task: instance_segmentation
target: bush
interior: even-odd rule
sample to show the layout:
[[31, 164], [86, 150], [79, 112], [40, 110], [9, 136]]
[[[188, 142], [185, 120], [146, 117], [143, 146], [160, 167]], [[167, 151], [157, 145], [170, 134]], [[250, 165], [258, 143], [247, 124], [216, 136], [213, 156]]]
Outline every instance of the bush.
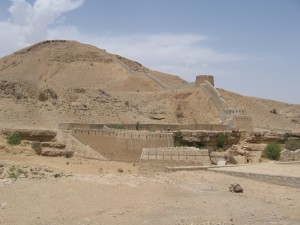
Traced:
[[285, 147], [287, 149], [293, 151], [300, 149], [300, 140], [298, 139], [291, 139], [287, 141], [286, 140]]
[[23, 170], [20, 168], [13, 166], [9, 168], [8, 174], [8, 178], [12, 179], [17, 180], [18, 177], [22, 174], [24, 174], [27, 178], [27, 172]]
[[270, 112], [273, 114], [277, 115], [278, 112], [277, 111], [274, 107]]
[[112, 125], [113, 130], [114, 129], [125, 130], [126, 128], [124, 124], [114, 124], [116, 125]]
[[237, 164], [238, 163], [236, 159], [235, 159], [233, 155], [229, 155], [227, 158], [229, 164]]
[[269, 143], [264, 150], [262, 154], [262, 157], [267, 158], [273, 160], [279, 160], [280, 156], [281, 149], [280, 145], [273, 143]]
[[31, 146], [33, 150], [34, 150], [37, 155], [41, 155], [42, 151], [42, 147], [40, 142], [36, 141], [35, 141], [31, 143]]
[[218, 135], [217, 140], [217, 147], [220, 148], [224, 148], [224, 147], [226, 136], [224, 133], [222, 133]]
[[67, 158], [71, 158], [74, 154], [74, 152], [69, 150], [66, 150], [64, 153], [64, 157]]
[[11, 134], [6, 138], [8, 143], [8, 144], [13, 145], [19, 145], [21, 143], [22, 139], [22, 137], [17, 133], [13, 133]]
[[118, 171], [119, 173], [123, 173], [124, 172], [123, 169], [119, 168]]
[[174, 137], [175, 147], [180, 147], [185, 145], [182, 143], [182, 137], [183, 135], [181, 131], [177, 131], [174, 133]]

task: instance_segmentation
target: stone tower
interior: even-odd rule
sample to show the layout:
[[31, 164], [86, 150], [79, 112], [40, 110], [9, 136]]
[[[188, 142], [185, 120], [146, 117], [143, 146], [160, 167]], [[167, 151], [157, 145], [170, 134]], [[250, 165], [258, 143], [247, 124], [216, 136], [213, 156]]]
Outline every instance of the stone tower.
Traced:
[[208, 81], [213, 87], [214, 85], [214, 77], [211, 75], [199, 75], [195, 77], [197, 78], [196, 79], [195, 86], [197, 87], [201, 86], [200, 85], [205, 83], [205, 81]]

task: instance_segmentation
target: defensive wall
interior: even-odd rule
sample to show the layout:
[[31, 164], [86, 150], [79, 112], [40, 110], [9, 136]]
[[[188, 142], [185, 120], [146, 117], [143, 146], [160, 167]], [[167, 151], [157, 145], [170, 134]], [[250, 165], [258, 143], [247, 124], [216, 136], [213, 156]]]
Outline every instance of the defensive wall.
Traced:
[[210, 165], [210, 160], [209, 153], [207, 149], [200, 149], [193, 147], [161, 147], [157, 148], [143, 148], [141, 156], [141, 160], [155, 160], [167, 162], [168, 161], [182, 161], [199, 163], [201, 165]]
[[106, 127], [112, 128], [121, 127], [127, 130], [137, 130], [154, 131], [166, 131], [187, 130], [198, 130], [219, 131], [224, 131], [231, 130], [231, 127], [227, 125], [211, 124], [188, 124], [184, 125], [178, 124], [94, 124], [72, 123], [61, 123], [58, 125], [58, 129], [63, 130], [83, 129], [90, 130], [99, 129], [103, 129]]
[[209, 153], [207, 149], [200, 149], [193, 147], [160, 147], [158, 148], [145, 148], [142, 150], [141, 159], [139, 165], [139, 172], [144, 173], [156, 171], [165, 171], [167, 167], [182, 166], [206, 166], [211, 165]]
[[252, 131], [253, 129], [253, 125], [252, 118], [251, 116], [241, 115], [239, 116], [234, 116], [233, 119], [233, 126], [235, 130], [239, 130]]
[[139, 162], [143, 147], [144, 148], [155, 147], [171, 147], [174, 145], [174, 141], [173, 134], [165, 133], [161, 133], [141, 131], [119, 130], [115, 130], [79, 129], [75, 129], [71, 132], [73, 136], [82, 143], [89, 146], [103, 156], [109, 160], [127, 162]]

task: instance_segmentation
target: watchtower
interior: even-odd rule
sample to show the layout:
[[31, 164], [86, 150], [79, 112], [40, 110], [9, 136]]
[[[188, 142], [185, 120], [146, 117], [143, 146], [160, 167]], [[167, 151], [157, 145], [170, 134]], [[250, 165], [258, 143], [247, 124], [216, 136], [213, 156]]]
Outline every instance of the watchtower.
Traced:
[[210, 75], [199, 75], [195, 77], [197, 78], [196, 79], [195, 86], [197, 87], [201, 86], [200, 85], [205, 83], [205, 81], [208, 81], [213, 87], [214, 85], [214, 76]]

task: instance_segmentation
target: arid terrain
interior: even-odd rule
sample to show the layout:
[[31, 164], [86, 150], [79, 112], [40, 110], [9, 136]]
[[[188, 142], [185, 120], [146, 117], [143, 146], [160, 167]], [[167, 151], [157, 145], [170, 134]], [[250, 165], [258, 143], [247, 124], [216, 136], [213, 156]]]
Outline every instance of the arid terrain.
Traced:
[[[137, 166], [130, 164], [79, 159], [51, 158], [35, 156], [21, 156], [1, 155], [1, 163], [16, 164], [26, 168], [38, 168], [38, 171], [52, 171], [63, 176], [55, 178], [51, 175], [38, 178], [19, 178], [14, 182], [8, 179], [0, 180], [0, 186], [1, 224], [22, 224], [26, 225], [37, 224], [96, 224], [157, 224], [168, 225], [178, 224], [182, 225], [209, 224], [283, 224], [294, 225], [299, 224], [300, 218], [299, 212], [300, 192], [299, 188], [295, 188], [260, 182], [244, 178], [231, 176], [207, 171], [184, 171], [172, 173], [137, 174]], [[239, 183], [244, 189], [244, 193], [233, 193], [228, 191], [231, 183]], [[299, 165], [286, 165], [287, 170], [299, 170]], [[251, 171], [251, 165], [242, 169]], [[276, 171], [277, 166], [273, 164], [272, 171]], [[123, 169], [123, 173], [118, 172], [119, 167]], [[261, 167], [261, 172], [265, 169]]]
[[[286, 140], [300, 140], [300, 106], [276, 101], [245, 96], [215, 87], [210, 83], [198, 84], [195, 73], [195, 83], [189, 83], [178, 76], [163, 73], [149, 69], [134, 61], [76, 41], [55, 40], [41, 42], [0, 59], [0, 224], [11, 225], [92, 225], [105, 224], [210, 225], [225, 225], [264, 224], [300, 225], [300, 177], [299, 150], [287, 153], [280, 161], [294, 161], [275, 163], [262, 157], [262, 150], [272, 141], [284, 148]], [[243, 187], [243, 193], [229, 192], [229, 186], [236, 183]], [[9, 144], [9, 135], [20, 135], [20, 143]], [[236, 162], [229, 162], [229, 156], [235, 157]], [[220, 148], [220, 137], [224, 139]], [[107, 128], [108, 124], [118, 126]], [[185, 167], [171, 167], [177, 164]], [[127, 131], [125, 125], [132, 126]], [[179, 129], [185, 126], [190, 129]]]

